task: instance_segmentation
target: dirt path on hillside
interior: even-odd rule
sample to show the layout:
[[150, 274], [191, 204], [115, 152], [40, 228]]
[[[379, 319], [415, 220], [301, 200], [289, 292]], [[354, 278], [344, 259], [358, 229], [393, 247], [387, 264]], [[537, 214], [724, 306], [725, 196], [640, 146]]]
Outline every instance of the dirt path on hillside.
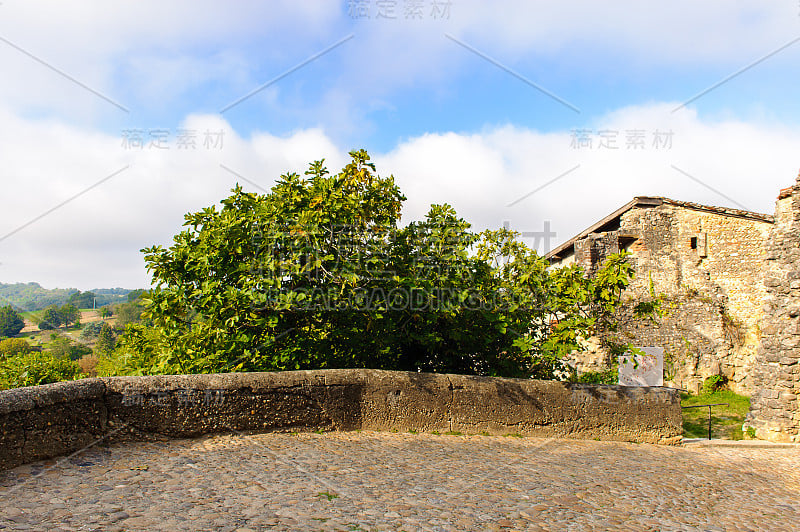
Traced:
[[[80, 323], [85, 324], [93, 322], [102, 321], [102, 318], [97, 310], [81, 310]], [[25, 326], [21, 331], [21, 333], [32, 332], [39, 332], [38, 324], [32, 321], [28, 318], [25, 318]], [[104, 321], [108, 322], [112, 327], [115, 323], [116, 319], [115, 317], [110, 317]]]

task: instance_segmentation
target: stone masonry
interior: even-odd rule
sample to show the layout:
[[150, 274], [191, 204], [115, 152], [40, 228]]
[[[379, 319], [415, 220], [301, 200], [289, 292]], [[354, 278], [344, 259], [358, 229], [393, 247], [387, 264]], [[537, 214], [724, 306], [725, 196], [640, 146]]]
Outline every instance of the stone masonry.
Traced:
[[757, 438], [776, 441], [800, 442], [800, 412], [798, 408], [798, 397], [800, 393], [800, 351], [798, 347], [800, 340], [800, 175], [796, 185], [781, 192], [776, 206], [775, 225], [766, 247], [765, 276], [766, 295], [763, 307], [764, 318], [762, 326], [761, 344], [755, 358], [756, 370], [753, 375], [754, 392], [751, 398], [751, 409], [745, 421], [745, 428], [754, 428]]
[[[641, 300], [655, 295], [664, 297], [666, 313], [654, 323], [622, 317], [620, 333], [624, 339], [635, 339], [638, 345], [656, 345], [665, 347], [665, 380], [673, 385], [694, 391], [698, 391], [704, 379], [712, 375], [724, 375], [733, 391], [748, 394], [753, 391], [752, 378], [762, 310], [761, 301], [765, 294], [762, 273], [764, 247], [773, 224], [773, 216], [734, 209], [720, 208], [656, 197], [638, 197], [608, 217], [548, 254], [551, 264], [558, 265], [577, 263], [590, 273], [595, 272], [609, 254], [625, 250], [632, 254], [636, 275], [625, 296]], [[580, 370], [599, 369], [609, 362], [597, 339], [588, 339], [584, 353], [576, 354], [575, 361]]]
[[94, 378], [0, 391], [0, 470], [37, 460], [68, 454], [100, 442], [113, 443], [175, 437], [196, 437], [204, 434], [311, 430], [340, 431], [365, 430], [510, 434], [540, 437], [590, 439], [675, 444], [681, 440], [681, 414], [679, 392], [668, 388], [573, 384], [563, 382], [363, 369], [331, 369], [281, 372]]

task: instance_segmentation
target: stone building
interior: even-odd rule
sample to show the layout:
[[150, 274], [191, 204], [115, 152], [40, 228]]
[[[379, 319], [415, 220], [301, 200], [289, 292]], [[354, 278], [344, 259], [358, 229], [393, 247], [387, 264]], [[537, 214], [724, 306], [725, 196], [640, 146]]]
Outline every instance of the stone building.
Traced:
[[[773, 216], [743, 210], [715, 207], [657, 197], [638, 197], [548, 253], [547, 257], [554, 266], [576, 263], [594, 273], [607, 255], [624, 250], [631, 252], [637, 276], [626, 292], [629, 297], [646, 298], [652, 294], [663, 296], [667, 312], [654, 323], [644, 323], [623, 317], [619, 333], [641, 345], [656, 345], [665, 347], [665, 379], [670, 385], [697, 391], [705, 378], [714, 375], [725, 375], [732, 390], [749, 395], [753, 390], [752, 378], [755, 356], [759, 343], [759, 325], [762, 315], [762, 300], [766, 294], [762, 271], [764, 250], [773, 222]], [[598, 369], [608, 360], [595, 339], [588, 339], [585, 352], [577, 356], [577, 366], [582, 369]]]
[[794, 187], [782, 190], [776, 205], [774, 228], [766, 245], [764, 281], [766, 292], [763, 308], [764, 316], [761, 329], [761, 343], [755, 358], [755, 369], [752, 379], [754, 390], [751, 399], [751, 408], [745, 422], [745, 428], [752, 428], [760, 439], [800, 443], [800, 411], [797, 406], [800, 395], [800, 351], [797, 347], [800, 343], [800, 174]]

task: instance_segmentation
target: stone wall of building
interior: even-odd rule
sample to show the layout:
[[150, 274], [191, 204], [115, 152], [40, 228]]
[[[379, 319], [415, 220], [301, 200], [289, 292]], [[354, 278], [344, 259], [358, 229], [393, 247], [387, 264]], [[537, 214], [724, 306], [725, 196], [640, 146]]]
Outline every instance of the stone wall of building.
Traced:
[[[622, 248], [631, 252], [637, 275], [624, 297], [640, 300], [656, 295], [665, 298], [665, 314], [654, 322], [644, 322], [626, 314], [621, 317], [620, 339], [644, 346], [663, 346], [665, 350], [666, 376], [670, 384], [693, 391], [699, 390], [704, 379], [714, 374], [727, 377], [730, 388], [739, 393], [750, 394], [753, 390], [751, 377], [760, 334], [759, 325], [762, 313], [761, 301], [765, 294], [762, 269], [764, 248], [772, 223], [771, 217], [752, 217], [743, 212], [727, 209], [710, 210], [702, 206], [667, 200], [655, 207], [636, 206], [622, 214], [618, 229], [599, 234], [592, 234], [575, 242], [575, 261], [592, 273], [605, 256]], [[587, 343], [587, 351], [574, 357], [580, 369], [597, 369], [607, 362], [607, 355], [597, 348], [597, 342], [590, 339]]]
[[618, 232], [605, 232], [598, 234], [590, 234], [585, 238], [575, 242], [574, 254], [576, 263], [592, 276], [610, 254], [620, 253]]
[[779, 197], [776, 207], [775, 224], [766, 248], [765, 280], [766, 294], [763, 307], [764, 318], [761, 329], [761, 343], [756, 355], [756, 370], [753, 378], [755, 390], [751, 397], [751, 408], [745, 422], [745, 427], [754, 429], [758, 438], [768, 440], [800, 443], [800, 411], [797, 406], [800, 395], [800, 283], [800, 175], [797, 183], [785, 197]]
[[752, 392], [751, 378], [756, 350], [760, 340], [759, 325], [762, 313], [761, 302], [765, 294], [762, 273], [764, 248], [772, 223], [762, 220], [712, 212], [667, 203], [651, 209], [633, 209], [623, 215], [620, 230], [638, 234], [639, 238], [629, 247], [635, 259], [638, 277], [628, 290], [635, 297], [647, 297], [653, 292], [666, 298], [667, 306], [665, 316], [659, 319], [657, 326], [628, 322], [627, 332], [647, 344], [664, 346], [672, 367], [671, 381], [678, 386], [696, 391], [704, 379], [712, 375], [724, 375], [735, 392], [748, 394]]
[[71, 453], [91, 445], [172, 437], [193, 437], [210, 433], [246, 431], [317, 430], [401, 430], [503, 434], [675, 444], [682, 438], [680, 395], [673, 389], [575, 384], [562, 382], [359, 369], [258, 373], [96, 378], [0, 391], [0, 470], [25, 463]]

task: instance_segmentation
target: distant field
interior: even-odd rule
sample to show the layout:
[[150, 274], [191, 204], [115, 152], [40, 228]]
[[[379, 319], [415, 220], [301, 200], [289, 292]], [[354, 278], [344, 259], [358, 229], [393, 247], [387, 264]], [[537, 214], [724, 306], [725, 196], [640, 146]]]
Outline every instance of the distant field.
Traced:
[[[26, 323], [20, 334], [24, 336], [27, 333], [36, 333], [43, 332], [38, 329], [38, 324], [41, 318], [42, 311], [29, 311], [20, 313]], [[80, 309], [81, 313], [80, 323], [84, 325], [88, 323], [102, 320], [97, 310], [87, 309]], [[73, 327], [66, 331], [61, 327], [58, 331], [65, 332], [72, 337], [74, 332], [76, 338], [80, 330]], [[105, 320], [112, 326], [115, 324], [116, 318], [113, 316]], [[50, 331], [43, 331], [49, 333]]]

